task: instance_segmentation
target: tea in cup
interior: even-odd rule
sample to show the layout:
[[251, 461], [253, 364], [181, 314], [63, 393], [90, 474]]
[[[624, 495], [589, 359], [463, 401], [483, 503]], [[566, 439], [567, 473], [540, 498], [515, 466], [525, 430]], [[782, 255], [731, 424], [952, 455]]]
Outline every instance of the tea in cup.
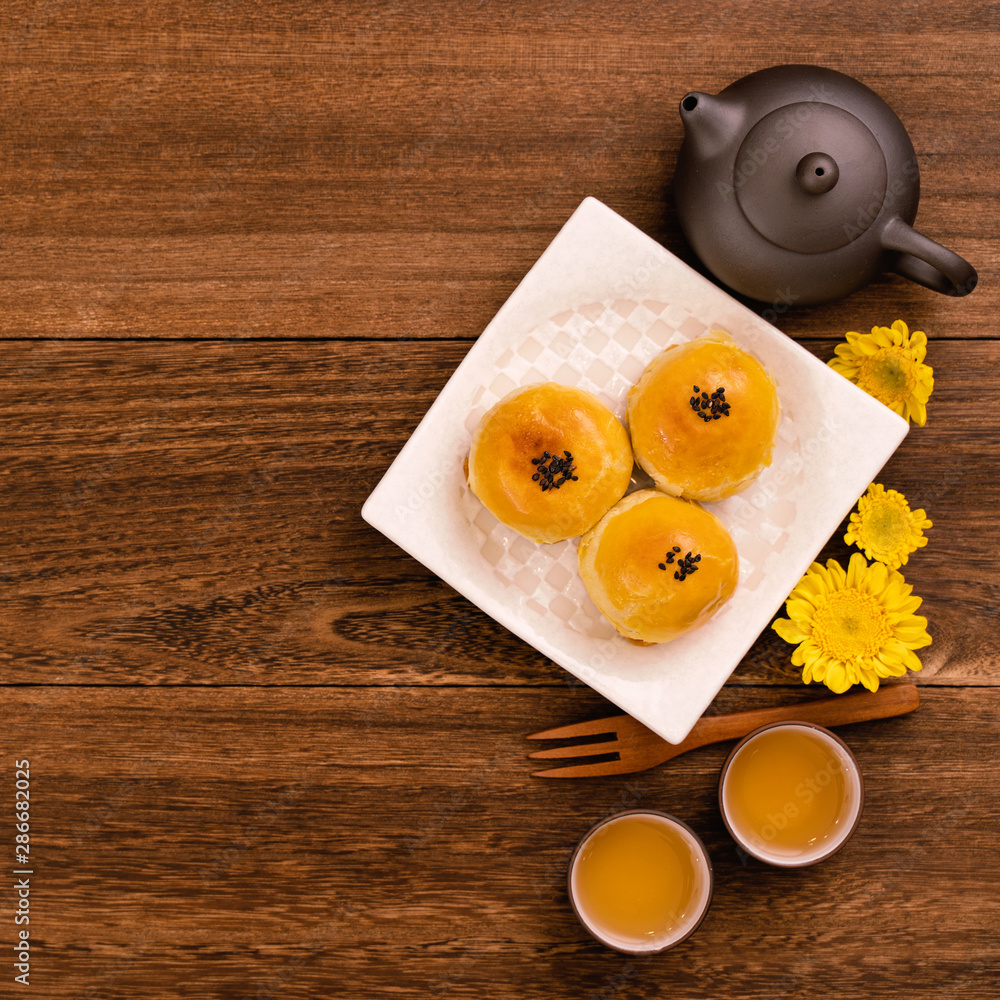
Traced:
[[817, 863], [838, 851], [854, 832], [860, 819], [864, 796], [863, 780], [856, 760], [845, 743], [829, 730], [808, 722], [779, 722], [760, 728], [743, 739], [733, 750], [722, 769], [719, 787], [720, 806], [724, 822], [737, 844], [748, 854], [768, 864], [785, 867], [802, 867]]
[[579, 921], [592, 936], [610, 948], [630, 954], [644, 954], [663, 951], [684, 941], [700, 924], [710, 905], [713, 881], [712, 868], [702, 841], [686, 824], [667, 814], [651, 810], [629, 810], [612, 816], [593, 827], [581, 840], [570, 862], [568, 880], [569, 896]]

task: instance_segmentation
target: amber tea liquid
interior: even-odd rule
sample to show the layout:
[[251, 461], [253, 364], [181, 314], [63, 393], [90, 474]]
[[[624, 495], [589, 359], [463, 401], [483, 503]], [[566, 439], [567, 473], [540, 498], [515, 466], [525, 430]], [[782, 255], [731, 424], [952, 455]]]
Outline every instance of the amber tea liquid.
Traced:
[[683, 826], [656, 812], [625, 813], [601, 825], [584, 840], [574, 859], [570, 880], [571, 892], [579, 917], [593, 934], [612, 947], [630, 951], [660, 950], [682, 939], [696, 926], [707, 908], [711, 887], [710, 869], [702, 845]]
[[833, 852], [852, 832], [860, 807], [860, 777], [850, 754], [826, 731], [802, 725], [779, 725], [759, 733], [740, 748], [731, 761], [723, 781], [722, 800], [723, 813], [734, 836], [752, 855], [777, 864], [811, 863]]

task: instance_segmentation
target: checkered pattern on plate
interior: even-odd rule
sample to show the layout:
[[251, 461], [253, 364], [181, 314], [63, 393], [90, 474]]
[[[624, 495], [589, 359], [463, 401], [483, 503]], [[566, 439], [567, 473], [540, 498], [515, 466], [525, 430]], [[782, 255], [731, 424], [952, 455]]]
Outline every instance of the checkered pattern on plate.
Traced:
[[[670, 345], [684, 343], [709, 332], [709, 324], [680, 305], [654, 301], [617, 300], [587, 305], [557, 314], [528, 334], [519, 345], [497, 359], [492, 380], [478, 391], [466, 422], [469, 439], [485, 412], [514, 388], [540, 381], [554, 381], [591, 391], [623, 420], [628, 392], [650, 360]], [[577, 539], [543, 546], [529, 541], [496, 520], [466, 489], [465, 508], [477, 534], [481, 556], [492, 566], [498, 583], [517, 592], [521, 604], [541, 615], [553, 615], [575, 631], [596, 638], [612, 638], [616, 633], [590, 601], [577, 572]], [[802, 459], [793, 416], [783, 404], [778, 438], [771, 466], [747, 490], [723, 501], [703, 505], [721, 518], [732, 534], [740, 555], [740, 586], [752, 590], [763, 580], [772, 561], [780, 558], [796, 515], [795, 499], [801, 484]], [[636, 467], [630, 490], [650, 487], [650, 480]]]

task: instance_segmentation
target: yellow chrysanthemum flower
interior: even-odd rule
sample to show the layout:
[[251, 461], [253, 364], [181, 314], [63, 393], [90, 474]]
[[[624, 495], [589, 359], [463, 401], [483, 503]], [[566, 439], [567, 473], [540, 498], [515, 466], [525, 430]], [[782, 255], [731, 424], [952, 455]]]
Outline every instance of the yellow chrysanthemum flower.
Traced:
[[928, 540], [922, 532], [932, 527], [933, 522], [927, 518], [924, 509], [912, 511], [904, 495], [895, 490], [886, 490], [882, 485], [873, 483], [864, 496], [859, 499], [857, 511], [852, 513], [844, 541], [861, 549], [867, 558], [876, 560], [895, 570], [907, 563], [910, 553], [926, 545]]
[[771, 626], [785, 641], [798, 644], [792, 655], [792, 664], [803, 667], [803, 682], [824, 682], [834, 693], [842, 693], [859, 682], [872, 691], [877, 690], [880, 678], [903, 675], [908, 668], [918, 672], [922, 665], [914, 651], [933, 642], [926, 629], [927, 619], [913, 614], [923, 601], [911, 595], [912, 589], [899, 572], [879, 563], [868, 564], [860, 553], [852, 554], [847, 571], [833, 558], [824, 566], [814, 561], [785, 603], [790, 619], [777, 619]]
[[933, 369], [925, 363], [927, 340], [925, 333], [915, 330], [911, 335], [905, 322], [898, 320], [889, 327], [873, 327], [870, 334], [847, 332], [846, 343], [836, 346], [835, 356], [828, 365], [907, 420], [922, 426], [926, 423], [926, 405], [933, 389]]

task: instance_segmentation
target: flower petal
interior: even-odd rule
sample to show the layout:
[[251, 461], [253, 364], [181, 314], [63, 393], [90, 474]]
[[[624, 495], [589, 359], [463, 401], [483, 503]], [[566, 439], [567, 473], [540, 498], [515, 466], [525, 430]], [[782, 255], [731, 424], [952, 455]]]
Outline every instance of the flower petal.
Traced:
[[827, 669], [825, 673], [824, 681], [829, 688], [836, 693], [844, 693], [851, 685], [845, 666], [842, 662], [837, 661], [828, 665]]
[[794, 622], [788, 619], [777, 619], [772, 624], [772, 628], [781, 638], [787, 642], [797, 644], [802, 642], [809, 637], [810, 633]]
[[790, 597], [786, 602], [786, 612], [795, 623], [801, 625], [811, 621], [816, 609], [815, 603], [803, 597]]
[[859, 671], [860, 681], [867, 689], [873, 692], [877, 691], [879, 686], [879, 676], [874, 670], [867, 668], [861, 668]]

